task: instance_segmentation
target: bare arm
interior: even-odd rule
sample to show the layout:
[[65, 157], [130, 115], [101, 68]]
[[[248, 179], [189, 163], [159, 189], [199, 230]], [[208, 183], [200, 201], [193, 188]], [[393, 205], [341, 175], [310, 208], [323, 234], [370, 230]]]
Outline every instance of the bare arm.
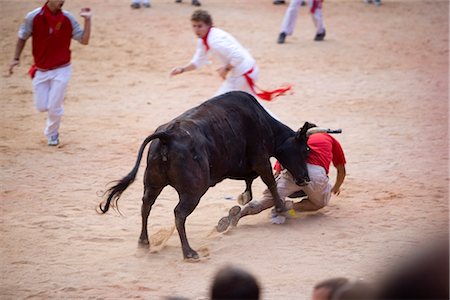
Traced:
[[25, 46], [26, 42], [27, 41], [19, 38], [17, 42], [15, 52], [14, 57], [11, 63], [10, 62], [9, 73], [10, 75], [13, 74], [13, 70], [15, 66], [19, 65], [20, 57], [23, 50]]
[[90, 10], [91, 9], [84, 8], [80, 14], [84, 19], [84, 30], [83, 35], [80, 41], [80, 43], [84, 45], [88, 45], [90, 39], [91, 29], [91, 18], [92, 14]]
[[191, 71], [195, 69], [196, 69], [196, 67], [193, 63], [189, 63], [188, 65], [181, 67], [176, 67], [170, 71], [170, 76], [173, 76], [181, 74], [185, 72]]
[[338, 165], [336, 166], [337, 172], [336, 181], [332, 189], [332, 193], [336, 195], [339, 195], [340, 191], [340, 188], [346, 176], [346, 172], [345, 165]]

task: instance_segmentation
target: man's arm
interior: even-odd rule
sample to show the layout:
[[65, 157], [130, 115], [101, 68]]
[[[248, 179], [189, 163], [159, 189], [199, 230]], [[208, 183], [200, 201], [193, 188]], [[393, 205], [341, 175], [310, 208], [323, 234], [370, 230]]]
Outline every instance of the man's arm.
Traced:
[[336, 181], [332, 189], [332, 193], [336, 195], [339, 195], [340, 191], [340, 188], [346, 176], [346, 172], [345, 165], [342, 164], [335, 166], [337, 170], [337, 172]]
[[173, 76], [181, 74], [185, 72], [191, 71], [195, 69], [196, 69], [196, 67], [193, 63], [189, 63], [188, 65], [181, 67], [176, 67], [171, 70], [170, 75], [171, 76]]
[[84, 28], [83, 35], [80, 41], [80, 43], [84, 45], [88, 45], [90, 39], [91, 29], [91, 19], [92, 13], [89, 8], [83, 8], [80, 14], [80, 16], [84, 18]]
[[20, 59], [21, 54], [25, 46], [26, 42], [27, 41], [19, 38], [17, 42], [15, 52], [14, 57], [11, 63], [10, 62], [9, 73], [11, 75], [13, 74], [13, 70], [15, 66], [19, 65]]

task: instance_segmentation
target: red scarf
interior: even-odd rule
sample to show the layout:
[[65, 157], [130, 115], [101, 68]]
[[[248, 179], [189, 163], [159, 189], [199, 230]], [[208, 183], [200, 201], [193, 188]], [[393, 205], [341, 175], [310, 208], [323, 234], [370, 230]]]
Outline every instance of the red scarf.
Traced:
[[[267, 101], [270, 101], [279, 96], [284, 95], [289, 91], [292, 89], [292, 85], [288, 85], [285, 87], [283, 87], [270, 91], [263, 90], [257, 86], [256, 85], [253, 80], [249, 75], [253, 72], [253, 68], [247, 72], [243, 75], [246, 79], [252, 91], [260, 98]], [[260, 91], [259, 93], [255, 91], [255, 88], [259, 90]]]
[[57, 34], [61, 28], [64, 21], [64, 15], [62, 11], [58, 10], [54, 13], [50, 10], [48, 6], [48, 2], [46, 2], [46, 3], [42, 8], [41, 12], [44, 16], [46, 20], [49, 27], [49, 34]]
[[203, 37], [202, 38], [203, 43], [206, 49], [206, 53], [210, 48], [207, 41], [208, 36], [212, 27], [212, 25], [208, 30], [205, 36]]

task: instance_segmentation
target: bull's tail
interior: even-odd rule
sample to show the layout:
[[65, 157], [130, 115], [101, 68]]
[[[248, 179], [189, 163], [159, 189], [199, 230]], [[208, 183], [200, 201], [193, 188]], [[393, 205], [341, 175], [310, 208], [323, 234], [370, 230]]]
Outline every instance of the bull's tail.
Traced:
[[102, 206], [103, 202], [99, 203], [99, 208], [102, 213], [106, 213], [110, 207], [112, 200], [114, 206], [118, 206], [116, 204], [120, 197], [123, 191], [125, 191], [134, 181], [137, 174], [144, 150], [147, 144], [154, 139], [158, 138], [162, 140], [167, 141], [170, 136], [165, 132], [159, 132], [151, 135], [146, 138], [141, 145], [138, 153], [138, 157], [133, 169], [132, 169], [130, 173], [117, 182], [117, 184], [112, 187], [105, 192], [105, 195], [109, 195], [103, 208]]

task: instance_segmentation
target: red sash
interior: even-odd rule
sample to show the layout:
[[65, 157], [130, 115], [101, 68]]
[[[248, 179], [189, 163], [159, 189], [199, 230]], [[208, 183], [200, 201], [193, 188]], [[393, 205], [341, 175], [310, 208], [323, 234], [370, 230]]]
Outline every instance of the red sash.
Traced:
[[[246, 78], [246, 79], [252, 91], [260, 98], [267, 101], [270, 101], [279, 96], [286, 94], [286, 92], [290, 91], [292, 87], [292, 85], [288, 85], [285, 87], [283, 87], [270, 91], [263, 90], [257, 86], [256, 85], [253, 80], [249, 75], [254, 71], [253, 67], [252, 69], [242, 75]], [[259, 94], [258, 92], [256, 92], [255, 88], [259, 90]]]

